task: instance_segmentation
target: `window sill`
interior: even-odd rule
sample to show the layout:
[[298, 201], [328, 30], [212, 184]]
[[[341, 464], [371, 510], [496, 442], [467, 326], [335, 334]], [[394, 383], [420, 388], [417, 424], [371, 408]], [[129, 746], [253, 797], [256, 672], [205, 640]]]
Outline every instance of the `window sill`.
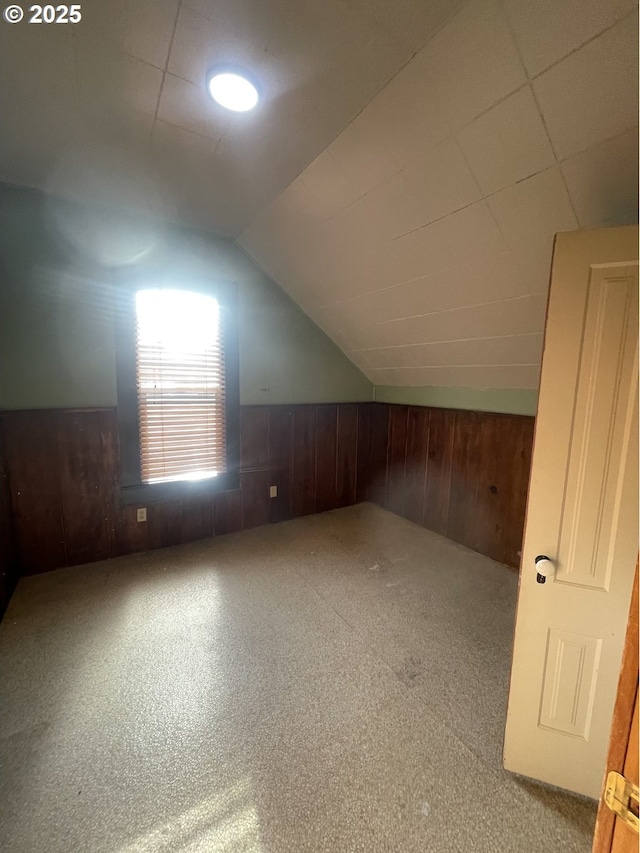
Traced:
[[147, 504], [157, 502], [176, 500], [196, 496], [236, 490], [240, 489], [239, 474], [228, 473], [219, 476], [202, 480], [185, 480], [162, 483], [144, 484], [134, 484], [121, 487], [120, 492], [123, 505]]

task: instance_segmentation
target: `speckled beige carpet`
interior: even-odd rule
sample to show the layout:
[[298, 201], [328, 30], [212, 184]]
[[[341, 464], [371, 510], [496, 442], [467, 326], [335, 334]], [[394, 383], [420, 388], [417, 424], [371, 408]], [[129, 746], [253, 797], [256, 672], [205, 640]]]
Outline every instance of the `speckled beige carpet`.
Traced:
[[0, 849], [5, 853], [237, 853], [412, 852], [585, 853], [590, 850], [595, 804], [515, 778], [501, 769], [500, 755], [507, 691], [517, 577], [512, 571], [380, 509], [364, 505], [178, 547], [22, 579], [0, 629], [1, 701]]

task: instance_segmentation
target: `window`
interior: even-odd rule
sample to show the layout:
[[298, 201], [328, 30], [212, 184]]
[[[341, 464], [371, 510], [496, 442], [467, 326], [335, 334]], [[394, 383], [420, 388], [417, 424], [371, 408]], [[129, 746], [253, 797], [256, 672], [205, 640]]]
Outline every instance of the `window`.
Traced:
[[169, 499], [199, 489], [215, 490], [237, 488], [238, 381], [235, 294], [231, 286], [185, 288], [149, 285], [125, 289], [121, 295], [117, 342], [118, 386], [118, 409], [122, 466], [122, 490], [125, 503]]
[[217, 476], [226, 471], [224, 357], [218, 303], [214, 296], [186, 291], [149, 289], [136, 292], [136, 345], [138, 410], [140, 434], [141, 480], [145, 483], [166, 482]]

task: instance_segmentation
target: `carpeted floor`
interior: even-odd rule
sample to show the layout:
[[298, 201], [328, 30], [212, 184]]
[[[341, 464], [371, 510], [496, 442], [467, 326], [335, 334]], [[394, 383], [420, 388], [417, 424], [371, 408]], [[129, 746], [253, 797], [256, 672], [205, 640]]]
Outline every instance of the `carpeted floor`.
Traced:
[[178, 547], [22, 579], [1, 626], [0, 847], [4, 853], [201, 853], [356, 853], [438, 853], [442, 851], [514, 853], [586, 853], [591, 849], [595, 804], [512, 776], [501, 769], [501, 746], [507, 693], [517, 579], [514, 572], [378, 508], [364, 505]]

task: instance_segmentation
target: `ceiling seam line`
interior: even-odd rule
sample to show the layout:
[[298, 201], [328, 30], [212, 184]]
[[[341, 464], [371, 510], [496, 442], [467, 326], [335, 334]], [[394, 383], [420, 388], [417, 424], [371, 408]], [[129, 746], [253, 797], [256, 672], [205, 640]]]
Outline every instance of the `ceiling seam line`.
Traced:
[[183, 125], [177, 124], [164, 118], [156, 118], [155, 121], [180, 130], [216, 145], [220, 142], [220, 137], [216, 138], [206, 135], [186, 127]]
[[513, 363], [487, 363], [459, 364], [455, 363], [451, 364], [427, 364], [407, 366], [391, 366], [379, 367], [365, 366], [368, 371], [390, 371], [423, 370], [448, 370], [452, 368], [486, 368], [539, 367], [541, 363]]
[[[340, 305], [360, 299], [365, 299], [376, 294], [383, 293], [410, 284], [446, 273], [458, 270], [461, 266], [447, 266], [427, 274], [421, 275], [392, 284], [386, 287], [379, 288], [365, 293], [355, 295], [333, 303], [327, 303], [327, 305]], [[508, 248], [504, 251], [499, 252], [494, 255], [489, 255], [474, 259], [472, 263], [496, 257], [511, 256], [511, 252]], [[471, 263], [466, 266], [471, 266]]]
[[[450, 127], [450, 134], [441, 142], [444, 142], [451, 137], [456, 138], [457, 134], [472, 124], [478, 119], [510, 97], [522, 90], [525, 86], [529, 85], [532, 91], [548, 137], [556, 163], [561, 162], [556, 153], [541, 112], [532, 84], [539, 77], [560, 63], [616, 26], [623, 21], [635, 14], [636, 10], [635, 8], [615, 21], [614, 23], [604, 28], [584, 42], [564, 55], [541, 71], [533, 75], [529, 75], [521, 55], [518, 41], [512, 29], [510, 20], [501, 3], [501, 11], [515, 47], [526, 78], [526, 82], [516, 88], [492, 104], [476, 116], [470, 121], [454, 131]], [[329, 143], [276, 195], [259, 211], [234, 239], [237, 239], [245, 231], [270, 207], [271, 203], [286, 191], [306, 170], [314, 161], [337, 140], [343, 131], [353, 123], [366, 108], [407, 66], [415, 57], [419, 53], [426, 49], [429, 44], [457, 15], [461, 13], [463, 6], [442, 25], [436, 33], [423, 44], [411, 57], [385, 84], [358, 113], [354, 116], [341, 133], [340, 133]], [[345, 210], [353, 204], [381, 185], [387, 180], [403, 171], [409, 163], [360, 196], [340, 210]], [[440, 220], [445, 216], [423, 225], [397, 236], [392, 238], [393, 241], [400, 238]], [[465, 209], [465, 206], [446, 215], [448, 216]], [[545, 170], [543, 169], [527, 177], [533, 177]], [[488, 195], [482, 195], [485, 199], [496, 193]], [[569, 196], [571, 205], [573, 210], [573, 202]], [[328, 220], [332, 219], [335, 214], [331, 215]], [[472, 174], [475, 181], [475, 175]], [[437, 147], [438, 143], [433, 148]]]
[[613, 141], [634, 131], [638, 131], [638, 122], [635, 122], [626, 129], [622, 131], [606, 137], [599, 141], [593, 144], [580, 149], [562, 158], [558, 161], [558, 165], [561, 165], [568, 162], [568, 161], [597, 147]]
[[497, 335], [473, 338], [449, 339], [434, 341], [427, 341], [418, 343], [389, 345], [378, 347], [368, 347], [349, 350], [353, 353], [386, 351], [394, 349], [401, 349], [424, 346], [437, 346], [445, 344], [460, 343], [466, 343], [474, 341], [499, 340], [506, 340], [511, 338], [532, 337], [530, 336], [542, 337], [543, 332], [527, 332], [523, 333], [517, 333], [510, 335]]
[[[577, 155], [572, 154], [567, 157], [560, 159], [557, 154], [548, 129], [545, 119], [530, 81], [528, 81], [510, 92], [477, 115], [469, 122], [454, 132], [453, 131], [444, 139], [426, 150], [431, 151], [451, 139], [457, 146], [462, 156], [464, 163], [477, 187], [481, 197], [465, 205], [426, 222], [392, 237], [390, 242], [394, 242], [429, 227], [469, 208], [476, 204], [486, 201], [502, 192], [540, 175], [559, 165], [572, 157]], [[469, 164], [463, 149], [458, 140], [458, 134], [462, 131], [471, 126], [474, 122], [511, 97], [517, 94], [527, 87], [531, 90], [532, 95], [553, 155], [555, 162], [549, 166], [544, 166], [536, 171], [530, 173], [508, 185], [489, 193], [485, 193], [480, 186], [472, 168]], [[360, 195], [348, 204], [338, 210], [326, 219], [327, 223], [333, 220], [346, 210], [348, 210], [360, 201], [382, 186], [388, 181], [400, 174], [422, 155], [419, 155], [399, 169]], [[504, 235], [490, 208], [489, 212], [499, 231], [505, 241]], [[296, 178], [284, 188], [281, 193], [274, 197], [273, 201], [285, 192], [297, 178]], [[595, 146], [588, 146], [575, 153], [581, 153]], [[615, 135], [607, 138], [612, 139], [623, 134], [614, 134]], [[569, 200], [573, 210], [573, 201], [569, 195]], [[297, 176], [301, 177], [306, 169]], [[252, 223], [248, 223], [247, 228], [250, 228]], [[628, 130], [622, 132], [628, 134]], [[252, 220], [254, 223], [258, 217]], [[504, 251], [499, 254], [506, 254]], [[507, 248], [507, 252], [512, 251]]]
[[[435, 39], [439, 33], [455, 19], [462, 11], [467, 4], [463, 4], [451, 17], [444, 21], [419, 49], [415, 50], [408, 59], [384, 84], [371, 98], [349, 121], [343, 130], [320, 150], [292, 179], [270, 202], [262, 207], [253, 218], [242, 230], [235, 240], [270, 207], [271, 203], [277, 198], [302, 175], [305, 170], [326, 150], [330, 147], [346, 128], [350, 126], [373, 101], [413, 60], [418, 54], [425, 50], [429, 43]], [[450, 136], [454, 132], [450, 128]]]
[[[541, 296], [544, 294], [537, 294], [533, 295], [512, 297], [494, 302], [479, 303], [458, 308], [449, 309], [421, 314], [416, 314], [405, 317], [395, 318], [387, 320], [381, 320], [368, 324], [363, 328], [375, 331], [378, 327], [385, 326], [391, 323], [399, 323], [429, 317], [435, 317], [442, 314], [448, 314], [457, 311], [463, 311], [475, 308], [481, 308], [488, 306], [500, 305], [522, 299], [533, 298], [533, 296]], [[523, 333], [517, 333], [518, 335], [533, 334], [538, 334], [534, 332], [527, 332]], [[339, 327], [347, 335], [349, 330], [345, 327]], [[508, 335], [507, 337], [512, 336], [516, 335]]]
[[532, 79], [528, 73], [519, 43], [504, 5], [503, 0], [501, 0], [502, 13], [520, 61], [528, 81], [528, 85], [530, 89], [538, 114], [540, 118], [556, 164], [559, 162], [559, 158], [538, 99], [532, 84]]
[[423, 314], [416, 314], [406, 318], [398, 318], [389, 320], [379, 321], [371, 324], [366, 328], [373, 328], [377, 326], [409, 320], [449, 313], [487, 306], [498, 305], [508, 302], [512, 302], [523, 299], [529, 299], [542, 294], [529, 294], [524, 296], [509, 297], [505, 299], [473, 304], [456, 308], [445, 309], [440, 311], [427, 312]]
[[137, 62], [154, 69], [164, 73], [165, 70], [164, 66], [162, 66], [141, 58], [133, 53], [125, 49], [121, 49], [122, 55]]
[[[453, 141], [460, 148], [464, 160], [471, 173], [473, 179], [476, 184], [481, 197], [484, 198], [484, 193], [466, 160], [458, 139], [458, 135], [464, 130], [472, 125], [479, 119], [511, 97], [530, 85], [529, 80], [526, 81], [499, 98], [467, 122], [454, 130], [447, 124], [449, 133], [441, 140], [425, 148], [422, 152], [411, 159], [399, 168], [359, 195], [343, 207], [331, 214], [327, 219], [329, 222], [344, 211], [348, 210], [355, 204], [365, 198], [388, 181], [400, 174], [420, 159], [426, 153], [434, 150], [448, 141]], [[340, 166], [332, 155], [329, 149], [349, 126], [348, 124], [344, 129], [323, 151], [327, 151], [339, 168]], [[300, 177], [304, 182], [303, 176], [308, 166], [302, 172], [287, 185], [280, 195], [284, 192]], [[417, 228], [426, 227], [434, 222], [440, 220], [433, 220]], [[362, 112], [377, 96], [373, 96], [375, 97], [363, 108]], [[445, 122], [444, 116], [439, 116]], [[445, 216], [452, 215], [447, 213]], [[315, 161], [311, 161], [310, 165]], [[458, 212], [457, 210], [452, 213]]]
[[576, 53], [596, 40], [636, 13], [638, 7], [635, 7], [611, 24], [607, 26], [576, 47], [571, 50], [542, 70], [531, 76], [527, 74], [529, 79], [532, 83], [546, 73], [560, 64], [569, 57]]
[[[471, 120], [455, 130], [448, 126], [449, 132], [443, 139], [426, 148], [419, 154], [412, 158], [401, 167], [384, 178], [328, 217], [326, 221], [331, 221], [382, 186], [388, 181], [405, 171], [424, 156], [427, 152], [431, 152], [448, 141], [453, 141], [460, 151], [463, 159], [480, 194], [480, 198], [439, 218], [430, 221], [414, 229], [392, 238], [394, 240], [407, 235], [430, 225], [448, 216], [465, 209], [485, 197], [484, 193], [468, 163], [458, 139], [458, 134], [470, 126], [480, 118], [529, 85], [527, 81], [494, 102], [475, 116]], [[326, 148], [329, 154], [340, 169], [339, 164], [328, 149], [350, 125], [348, 125]], [[304, 181], [303, 175], [308, 166], [278, 195], [286, 191], [299, 177]], [[444, 122], [444, 117], [440, 116]]]
[[482, 202], [483, 198], [481, 198], [457, 208], [450, 212], [430, 221], [391, 238], [391, 242], [401, 239], [439, 222], [449, 217], [468, 209], [474, 205]]
[[164, 88], [166, 77], [168, 72], [168, 68], [176, 32], [179, 17], [182, 6], [182, 0], [178, 0], [174, 21], [166, 57], [161, 84], [156, 105], [154, 116], [152, 132], [152, 137], [155, 130], [155, 126], [158, 116], [159, 108]]

